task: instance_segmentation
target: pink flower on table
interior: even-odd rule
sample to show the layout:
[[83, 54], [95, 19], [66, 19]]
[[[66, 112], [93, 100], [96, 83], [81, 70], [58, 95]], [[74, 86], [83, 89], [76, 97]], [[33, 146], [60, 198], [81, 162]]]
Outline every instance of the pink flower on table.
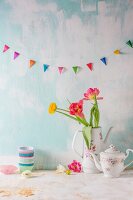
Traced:
[[69, 113], [72, 115], [78, 116], [82, 118], [84, 118], [83, 109], [83, 100], [80, 100], [77, 104], [77, 102], [71, 104], [69, 108]]
[[96, 99], [99, 100], [103, 99], [103, 97], [98, 97], [98, 96], [100, 92], [98, 88], [89, 88], [86, 92], [85, 94], [84, 92], [84, 97], [86, 97], [82, 100], [93, 100], [95, 97], [96, 95]]
[[74, 161], [70, 164], [68, 166], [69, 169], [74, 172], [79, 172], [77, 173], [81, 172], [81, 163], [75, 160], [72, 160]]

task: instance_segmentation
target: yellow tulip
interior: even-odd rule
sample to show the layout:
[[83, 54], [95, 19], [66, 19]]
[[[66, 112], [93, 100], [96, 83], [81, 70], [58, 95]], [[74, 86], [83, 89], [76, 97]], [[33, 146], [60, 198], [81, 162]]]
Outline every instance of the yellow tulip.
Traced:
[[49, 114], [54, 114], [56, 111], [57, 107], [56, 103], [52, 102], [49, 107], [49, 111], [48, 109]]

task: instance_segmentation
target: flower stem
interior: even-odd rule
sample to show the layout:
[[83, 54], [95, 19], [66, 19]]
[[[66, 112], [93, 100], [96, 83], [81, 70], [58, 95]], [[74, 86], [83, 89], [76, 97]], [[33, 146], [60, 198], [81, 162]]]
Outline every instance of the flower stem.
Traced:
[[69, 112], [69, 111], [64, 109], [58, 108], [57, 109], [62, 111]]
[[55, 111], [66, 116], [76, 121], [81, 123], [86, 126], [88, 126], [88, 123], [87, 125], [84, 121], [83, 122], [81, 118], [77, 117], [76, 118], [68, 114], [61, 112], [57, 110]]
[[67, 114], [56, 110], [56, 112], [57, 112], [66, 116], [75, 120], [76, 121], [78, 121], [76, 118], [71, 116]]

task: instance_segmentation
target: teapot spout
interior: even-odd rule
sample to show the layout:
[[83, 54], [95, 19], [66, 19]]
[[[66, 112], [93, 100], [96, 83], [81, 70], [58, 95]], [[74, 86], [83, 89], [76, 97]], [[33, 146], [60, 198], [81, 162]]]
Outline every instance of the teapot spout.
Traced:
[[94, 162], [96, 166], [99, 171], [102, 171], [102, 168], [99, 160], [95, 154], [91, 152], [89, 152], [92, 157], [93, 157], [94, 161]]
[[113, 127], [110, 127], [103, 142], [104, 142], [105, 146], [107, 144], [108, 138], [111, 131]]

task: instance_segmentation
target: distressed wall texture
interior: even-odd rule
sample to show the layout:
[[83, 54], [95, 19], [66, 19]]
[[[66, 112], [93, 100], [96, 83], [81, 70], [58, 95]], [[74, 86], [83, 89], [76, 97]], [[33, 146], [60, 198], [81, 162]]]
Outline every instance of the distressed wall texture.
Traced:
[[[110, 139], [111, 142], [124, 151], [128, 148], [133, 148], [133, 49], [125, 45], [125, 42], [133, 38], [133, 28], [132, 24], [133, 12], [133, 0], [104, 0], [102, 1], [94, 0], [25, 0], [21, 1], [15, 0], [1, 0], [0, 5], [0, 94], [0, 155], [17, 155], [17, 148], [21, 145], [31, 145], [35, 147], [36, 153], [40, 159], [37, 163], [38, 167], [54, 168], [59, 161], [65, 163], [76, 157], [72, 154], [71, 145], [72, 138], [74, 133], [79, 127], [75, 122], [58, 115], [50, 116], [47, 111], [50, 102], [55, 101], [61, 107], [69, 106], [66, 100], [68, 98], [71, 102], [79, 100], [84, 92], [90, 87], [98, 87], [101, 91], [104, 100], [100, 102], [101, 120], [101, 125], [103, 128], [103, 136], [110, 126], [114, 126]], [[75, 75], [71, 69], [74, 64], [82, 67], [81, 72]], [[35, 59], [38, 63], [29, 70], [28, 63], [29, 59]], [[107, 67], [99, 60], [103, 56], [109, 56]], [[57, 66], [63, 66], [67, 69], [62, 75], [58, 74]], [[89, 62], [95, 62], [93, 73], [85, 65]], [[12, 48], [7, 52], [3, 54], [2, 52], [4, 44], [8, 44]], [[44, 74], [42, 64], [45, 63], [50, 64], [49, 70]], [[121, 48], [122, 54], [118, 56], [113, 55], [113, 50]], [[14, 61], [13, 54], [14, 49], [22, 54]]]

